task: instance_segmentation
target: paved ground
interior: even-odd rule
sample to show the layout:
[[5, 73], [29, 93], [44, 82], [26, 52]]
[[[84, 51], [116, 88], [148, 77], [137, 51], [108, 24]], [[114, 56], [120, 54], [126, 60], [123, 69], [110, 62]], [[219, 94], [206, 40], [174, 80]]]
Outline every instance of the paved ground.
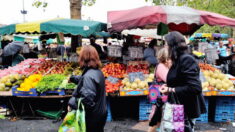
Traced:
[[[61, 122], [53, 123], [53, 121], [51, 120], [20, 120], [14, 121], [4, 120], [0, 120], [0, 132], [57, 132], [59, 126]], [[146, 131], [148, 127], [148, 123], [146, 122], [139, 122], [131, 120], [125, 120], [121, 121], [118, 121], [108, 122], [105, 127], [105, 132], [144, 132]], [[197, 124], [196, 128], [196, 132], [235, 132], [235, 127], [233, 127], [231, 123], [222, 124], [214, 123], [211, 123], [207, 124]]]

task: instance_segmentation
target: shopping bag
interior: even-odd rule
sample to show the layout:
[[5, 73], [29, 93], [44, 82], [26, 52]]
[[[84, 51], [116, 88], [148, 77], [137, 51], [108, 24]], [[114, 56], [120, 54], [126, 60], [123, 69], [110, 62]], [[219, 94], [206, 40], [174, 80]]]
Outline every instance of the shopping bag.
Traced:
[[73, 110], [70, 112], [68, 112], [62, 123], [59, 128], [58, 132], [86, 132], [85, 114], [85, 112], [83, 104], [81, 103], [81, 99], [78, 99], [78, 108], [77, 110]]
[[184, 112], [184, 106], [179, 104], [178, 100], [175, 95], [173, 97], [174, 93], [170, 93], [169, 96], [171, 96], [171, 99], [175, 100], [174, 103], [168, 102], [163, 106], [163, 113], [161, 122], [160, 127], [160, 131], [163, 132], [184, 132], [185, 125]]

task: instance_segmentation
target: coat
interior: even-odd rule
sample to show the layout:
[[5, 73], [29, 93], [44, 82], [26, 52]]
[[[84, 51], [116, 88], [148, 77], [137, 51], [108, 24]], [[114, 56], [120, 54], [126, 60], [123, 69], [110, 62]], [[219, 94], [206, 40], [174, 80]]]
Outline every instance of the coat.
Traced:
[[[185, 54], [180, 55], [176, 61], [173, 64], [168, 73], [167, 78], [167, 86], [170, 87], [175, 88], [175, 92], [177, 96], [180, 103], [184, 105], [185, 115], [189, 118], [198, 118], [201, 114], [206, 112], [205, 100], [202, 94], [202, 88], [200, 78], [199, 80], [200, 69], [194, 58], [190, 55], [185, 53]], [[171, 98], [168, 99], [171, 100]]]
[[79, 79], [83, 79], [83, 84], [81, 88], [78, 88], [74, 91], [73, 96], [69, 101], [69, 105], [72, 109], [77, 107], [77, 102], [76, 104], [75, 98], [79, 98], [79, 97], [83, 98], [82, 102], [85, 108], [87, 132], [94, 132], [94, 130], [98, 132], [104, 130], [102, 130], [105, 124], [107, 116], [106, 100], [105, 83], [105, 79], [103, 74], [100, 70], [96, 69], [89, 69], [83, 76], [79, 78], [75, 78], [73, 77], [71, 81], [78, 82]]

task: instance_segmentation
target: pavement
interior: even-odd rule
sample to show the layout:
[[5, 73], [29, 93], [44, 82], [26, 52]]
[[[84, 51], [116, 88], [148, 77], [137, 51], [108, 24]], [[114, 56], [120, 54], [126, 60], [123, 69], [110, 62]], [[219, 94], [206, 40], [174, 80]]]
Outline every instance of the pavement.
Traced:
[[[11, 121], [7, 119], [3, 120], [0, 120], [0, 132], [57, 132], [58, 128], [62, 121], [54, 123], [53, 120], [47, 120], [49, 119], [43, 120], [21, 120]], [[130, 120], [126, 119], [127, 120], [121, 120], [117, 121], [107, 122], [105, 128], [105, 132], [146, 132], [146, 131], [148, 127], [148, 122], [139, 122], [134, 120]], [[235, 126], [232, 125], [232, 123], [205, 123], [201, 124], [197, 124], [196, 127], [196, 132], [235, 132]]]

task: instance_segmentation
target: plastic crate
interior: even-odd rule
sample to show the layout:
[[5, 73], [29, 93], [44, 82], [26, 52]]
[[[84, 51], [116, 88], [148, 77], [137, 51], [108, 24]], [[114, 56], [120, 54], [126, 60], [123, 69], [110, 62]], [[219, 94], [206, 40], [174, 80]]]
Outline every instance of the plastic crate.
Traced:
[[107, 120], [105, 120], [109, 122], [112, 121], [112, 117], [111, 110], [110, 103], [111, 102], [107, 101], [107, 109], [108, 113], [107, 116]]
[[215, 114], [234, 114], [235, 112], [235, 98], [229, 97], [219, 97], [218, 99], [217, 97], [216, 104]]
[[215, 122], [229, 122], [232, 121], [230, 122], [234, 121], [234, 117], [235, 115], [233, 114], [229, 114], [225, 113], [223, 114], [215, 114]]
[[144, 121], [149, 120], [149, 114], [144, 114], [146, 115], [140, 115], [139, 117], [139, 121]]
[[17, 90], [18, 86], [14, 86], [13, 88], [12, 86], [12, 95], [15, 96], [38, 96], [38, 94], [36, 90], [37, 89], [30, 89], [30, 91], [19, 91]]
[[196, 118], [196, 122], [201, 123], [208, 123], [208, 114], [209, 102], [208, 98], [205, 98], [205, 102], [207, 111], [207, 113], [201, 114], [199, 118]]
[[216, 108], [215, 112], [216, 110], [216, 114], [221, 114], [225, 113], [230, 114], [234, 114], [235, 112], [235, 105], [217, 105]]
[[208, 113], [204, 113], [206, 114], [201, 114], [201, 116], [195, 120], [197, 121], [195, 122], [202, 123], [208, 123]]
[[56, 111], [46, 111], [36, 110], [37, 113], [41, 115], [49, 118], [56, 119], [60, 118], [62, 114], [62, 110]]
[[149, 120], [149, 116], [151, 112], [152, 106], [152, 104], [150, 104], [148, 99], [146, 98], [142, 98], [141, 100], [140, 98], [139, 105], [139, 121], [142, 121]]
[[233, 104], [235, 102], [235, 98], [231, 97], [218, 97], [216, 101], [216, 104], [221, 105], [226, 105]]
[[65, 93], [64, 89], [56, 89], [58, 90], [48, 91], [44, 92], [39, 95], [42, 96], [55, 95], [64, 96], [65, 94]]

